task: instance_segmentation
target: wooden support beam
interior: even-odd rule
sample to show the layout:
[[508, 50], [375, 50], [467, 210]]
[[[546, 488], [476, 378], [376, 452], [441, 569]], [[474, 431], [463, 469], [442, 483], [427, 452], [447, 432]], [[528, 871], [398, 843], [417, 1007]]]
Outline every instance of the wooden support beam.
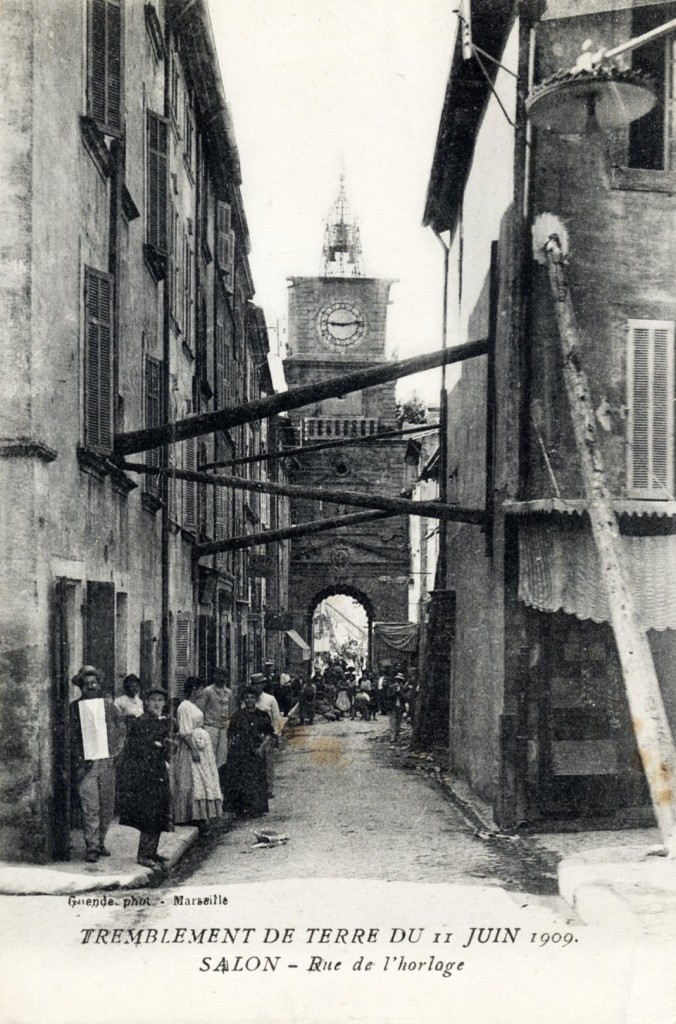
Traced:
[[172, 476], [179, 479], [237, 490], [243, 490], [330, 502], [336, 504], [388, 511], [394, 514], [417, 515], [443, 520], [456, 521], [479, 525], [487, 524], [490, 520], [489, 514], [483, 509], [467, 508], [430, 501], [420, 501], [361, 492], [310, 487], [228, 476], [219, 476], [207, 473], [171, 468], [162, 468], [133, 463], [124, 462], [119, 465], [122, 470], [149, 475]]
[[676, 856], [676, 752], [645, 629], [641, 625], [621, 545], [618, 520], [614, 512], [598, 438], [591, 395], [581, 359], [582, 350], [565, 268], [565, 258], [558, 235], [550, 235], [544, 249], [560, 338], [565, 386], [594, 541], [598, 556], [601, 575], [607, 594], [611, 623], [617, 647], [634, 730], [657, 822], [666, 847], [672, 856]]
[[367, 369], [309, 384], [238, 406], [192, 416], [176, 422], [115, 435], [114, 457], [118, 459], [133, 454], [248, 423], [259, 421], [285, 411], [293, 410], [329, 398], [338, 397], [441, 366], [486, 354], [488, 349], [487, 340], [481, 340], [400, 361], [390, 362]]
[[437, 431], [440, 426], [436, 424], [423, 424], [400, 430], [390, 430], [368, 435], [356, 437], [346, 437], [271, 451], [252, 456], [246, 456], [202, 464], [199, 469], [208, 469], [225, 468], [235, 465], [242, 465], [281, 459], [291, 456], [308, 454], [327, 449], [359, 446], [389, 440], [395, 440], [406, 435], [420, 433]]
[[217, 553], [248, 548], [264, 544], [269, 544], [348, 527], [352, 527], [395, 516], [400, 513], [385, 511], [365, 511], [333, 518], [310, 521], [306, 523], [217, 541], [195, 545], [195, 557], [199, 558]]

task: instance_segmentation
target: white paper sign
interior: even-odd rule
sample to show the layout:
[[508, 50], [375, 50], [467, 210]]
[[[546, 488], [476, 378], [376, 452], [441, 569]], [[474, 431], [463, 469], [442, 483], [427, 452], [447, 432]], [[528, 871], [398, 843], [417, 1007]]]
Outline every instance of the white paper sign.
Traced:
[[101, 697], [78, 701], [84, 753], [84, 759], [88, 761], [102, 759], [110, 757], [108, 742], [104, 701]]

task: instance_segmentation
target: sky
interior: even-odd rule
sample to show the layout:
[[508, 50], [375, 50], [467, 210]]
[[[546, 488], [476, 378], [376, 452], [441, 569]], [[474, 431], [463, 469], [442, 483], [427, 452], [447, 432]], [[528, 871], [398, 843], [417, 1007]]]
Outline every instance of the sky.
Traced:
[[[256, 291], [255, 301], [265, 309], [273, 354], [286, 335], [287, 277], [319, 275], [324, 228], [328, 211], [337, 197], [340, 173], [344, 173], [348, 199], [359, 220], [366, 276], [394, 278], [388, 321], [388, 352], [401, 358], [441, 348], [443, 250], [431, 230], [422, 226], [425, 199], [457, 22], [453, 0], [208, 0], [226, 95], [233, 117], [242, 170], [242, 190], [252, 245], [250, 259]], [[402, 379], [398, 393], [405, 398], [414, 390], [432, 405], [438, 404], [439, 372]]]

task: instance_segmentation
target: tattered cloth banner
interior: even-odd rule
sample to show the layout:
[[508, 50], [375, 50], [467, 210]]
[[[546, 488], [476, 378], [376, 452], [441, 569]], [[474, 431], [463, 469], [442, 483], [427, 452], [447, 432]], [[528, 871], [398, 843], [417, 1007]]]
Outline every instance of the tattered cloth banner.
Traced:
[[[573, 530], [560, 530], [552, 519], [548, 521], [522, 520], [519, 524], [519, 598], [526, 604], [542, 611], [553, 612], [561, 610], [583, 620], [588, 619], [598, 622], [609, 621], [609, 610], [601, 575], [597, 553], [589, 527]], [[637, 610], [644, 628], [657, 630], [676, 629], [676, 535], [643, 537], [622, 536], [621, 541]]]
[[417, 650], [418, 636], [418, 625], [414, 623], [374, 623], [374, 635], [380, 638], [389, 646], [400, 651], [412, 652]]

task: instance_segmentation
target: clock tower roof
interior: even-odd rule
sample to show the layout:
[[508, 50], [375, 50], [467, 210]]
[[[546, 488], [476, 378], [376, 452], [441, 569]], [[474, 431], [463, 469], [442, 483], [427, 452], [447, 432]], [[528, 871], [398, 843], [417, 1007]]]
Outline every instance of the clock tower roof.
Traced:
[[339, 195], [328, 214], [324, 237], [321, 272], [324, 277], [364, 277], [364, 275], [359, 226], [347, 200], [344, 175], [340, 175]]

